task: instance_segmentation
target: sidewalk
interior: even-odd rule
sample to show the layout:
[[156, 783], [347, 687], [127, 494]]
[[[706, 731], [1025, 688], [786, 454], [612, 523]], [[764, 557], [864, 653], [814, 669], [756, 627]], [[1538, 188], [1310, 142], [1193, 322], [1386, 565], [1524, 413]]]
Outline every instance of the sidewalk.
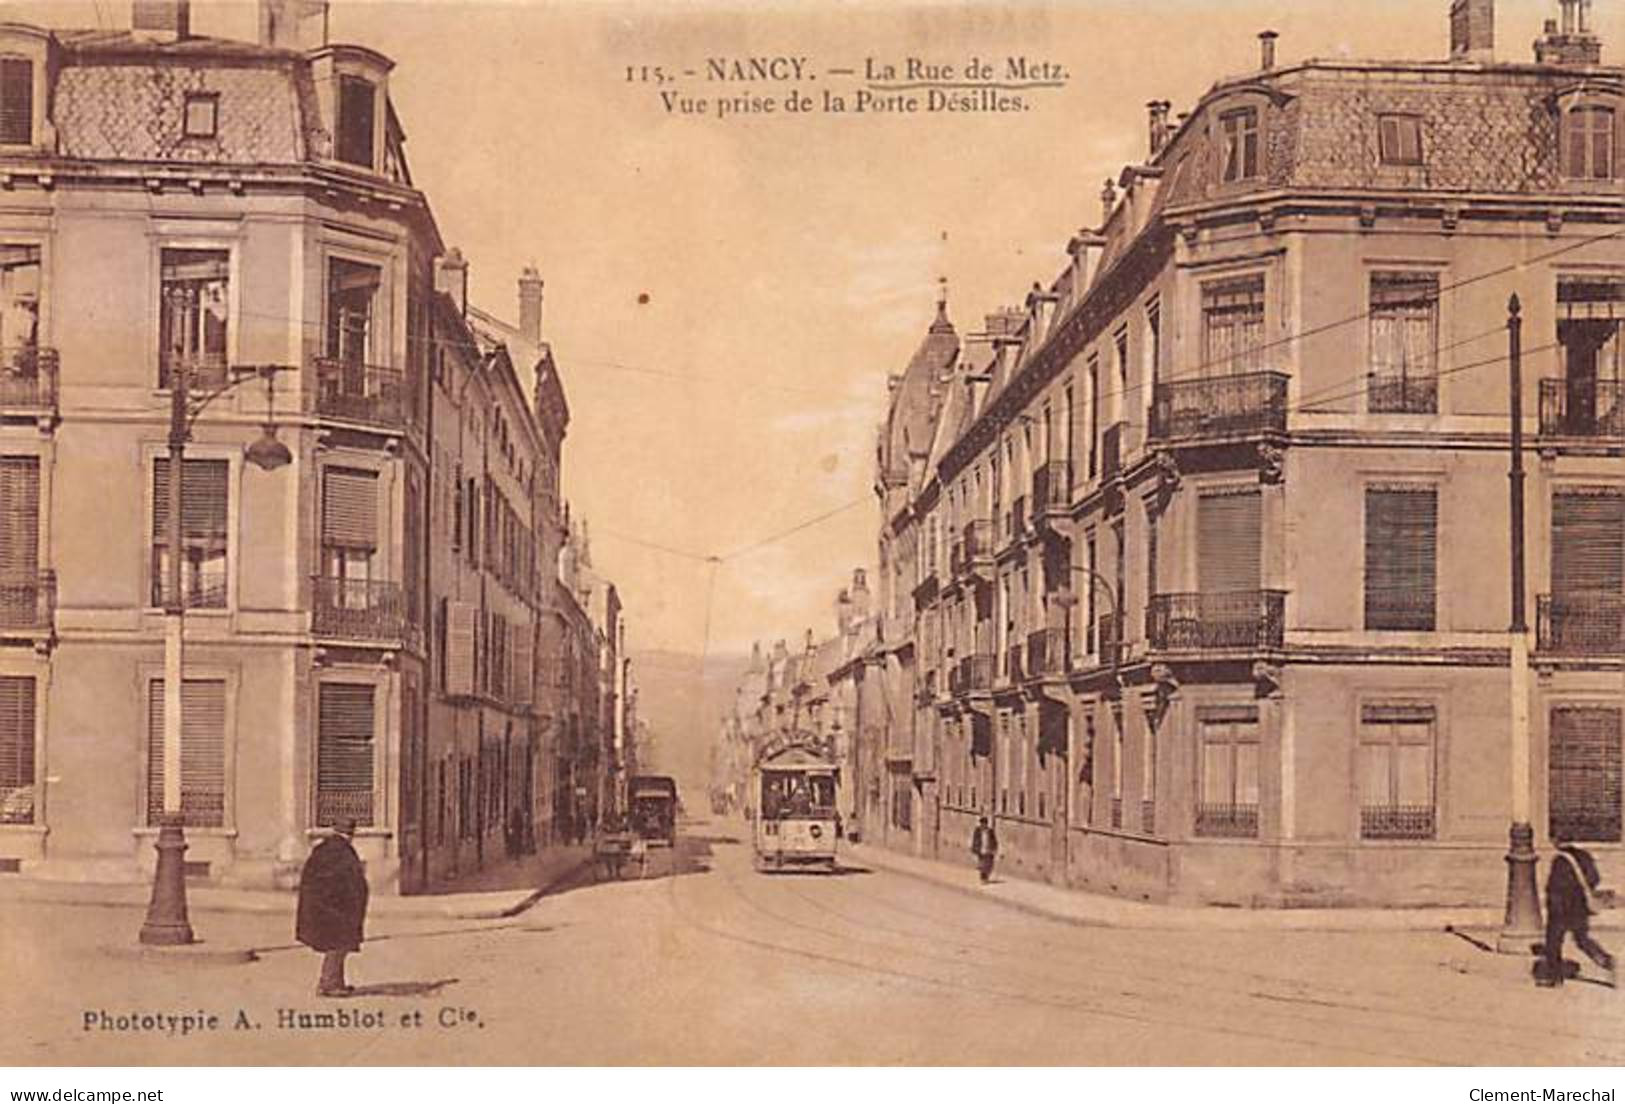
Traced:
[[[593, 861], [589, 846], [552, 847], [534, 857], [522, 876], [512, 866], [501, 869], [507, 880], [520, 880], [515, 888], [413, 896], [373, 894], [368, 904], [369, 917], [459, 920], [502, 919], [522, 912], [548, 893], [566, 884]], [[150, 883], [87, 883], [11, 877], [0, 883], [11, 901], [121, 908], [145, 907], [151, 897]], [[191, 911], [260, 914], [292, 914], [297, 900], [294, 891], [221, 887], [188, 883], [187, 903]]]
[[[870, 845], [845, 845], [844, 856], [849, 863], [869, 866], [925, 881], [1051, 919], [1083, 926], [1169, 931], [1249, 932], [1276, 931], [1357, 932], [1400, 931], [1442, 931], [1447, 927], [1466, 932], [1494, 933], [1504, 920], [1501, 908], [1248, 909], [1152, 904], [1001, 876], [996, 870], [992, 882], [982, 885], [974, 868], [912, 857]], [[1617, 911], [1594, 917], [1593, 928], [1614, 929], [1625, 927], [1625, 915]]]

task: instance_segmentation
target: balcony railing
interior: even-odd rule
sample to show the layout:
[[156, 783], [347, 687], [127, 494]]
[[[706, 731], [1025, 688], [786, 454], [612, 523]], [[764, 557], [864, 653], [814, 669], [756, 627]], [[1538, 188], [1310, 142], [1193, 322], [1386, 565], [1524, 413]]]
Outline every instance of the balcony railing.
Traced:
[[1197, 807], [1194, 827], [1197, 836], [1239, 838], [1252, 838], [1258, 835], [1258, 805], [1252, 804], [1199, 803]]
[[967, 566], [978, 561], [983, 561], [991, 557], [993, 552], [993, 529], [992, 522], [986, 519], [978, 519], [967, 523], [964, 529], [964, 554]]
[[56, 349], [36, 346], [19, 346], [0, 349], [0, 409], [54, 410], [57, 404], [59, 359]]
[[1370, 373], [1367, 384], [1367, 409], [1373, 413], [1392, 413], [1421, 414], [1437, 412], [1438, 380], [1433, 376], [1413, 377], [1401, 376], [1384, 373]]
[[403, 588], [399, 583], [317, 576], [313, 578], [312, 631], [319, 636], [368, 641], [399, 641], [405, 638], [407, 626]]
[[46, 630], [51, 629], [56, 601], [56, 578], [52, 570], [27, 573], [0, 572], [0, 630]]
[[1154, 393], [1150, 432], [1152, 437], [1165, 440], [1248, 435], [1268, 431], [1285, 431], [1288, 376], [1277, 372], [1258, 372], [1249, 374], [1182, 380], [1157, 384]]
[[1575, 655], [1618, 654], [1625, 651], [1625, 594], [1613, 593], [1573, 592], [1553, 595], [1547, 594], [1537, 596], [1536, 637], [1537, 650], [1548, 654]]
[[1549, 813], [1549, 837], [1563, 837], [1580, 842], [1617, 842], [1621, 839], [1622, 829], [1621, 812], [1617, 802], [1604, 802], [1602, 807], [1584, 808], [1552, 808]]
[[184, 354], [161, 350], [159, 358], [159, 372], [158, 385], [160, 389], [170, 389], [172, 376], [178, 368], [185, 370], [187, 377], [186, 384], [189, 391], [194, 393], [218, 390], [227, 384], [231, 374], [225, 354], [221, 352]]
[[1540, 381], [1540, 431], [1541, 435], [1580, 437], [1625, 437], [1625, 385], [1616, 380], [1583, 380], [1547, 379]]
[[1038, 519], [1050, 514], [1064, 514], [1070, 506], [1070, 466], [1065, 460], [1052, 460], [1037, 467], [1033, 473], [1031, 498], [1033, 517]]
[[1237, 591], [1233, 592], [1160, 594], [1153, 596], [1147, 610], [1147, 636], [1153, 649], [1178, 651], [1280, 648], [1283, 641], [1285, 591]]
[[1040, 677], [1065, 673], [1067, 661], [1066, 646], [1066, 633], [1064, 629], [1052, 628], [1029, 633], [1026, 644], [1026, 666], [1028, 677]]
[[994, 679], [994, 655], [986, 653], [966, 656], [962, 661], [962, 686], [965, 692], [984, 692], [992, 689]]
[[314, 412], [320, 415], [395, 430], [405, 427], [405, 375], [399, 369], [321, 357], [313, 361], [314, 387]]
[[1127, 423], [1117, 422], [1107, 428], [1102, 437], [1101, 460], [1101, 475], [1103, 480], [1112, 480], [1121, 473]]
[[1419, 805], [1385, 805], [1381, 806], [1362, 806], [1361, 811], [1361, 838], [1374, 839], [1432, 839], [1435, 833], [1434, 807]]

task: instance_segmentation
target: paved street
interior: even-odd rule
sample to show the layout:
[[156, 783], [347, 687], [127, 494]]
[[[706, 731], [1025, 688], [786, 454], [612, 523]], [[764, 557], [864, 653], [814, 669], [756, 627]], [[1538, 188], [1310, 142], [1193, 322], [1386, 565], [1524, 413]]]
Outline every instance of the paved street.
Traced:
[[[506, 921], [384, 920], [369, 927], [372, 939], [352, 964], [353, 1000], [314, 999], [315, 955], [289, 945], [287, 920], [273, 915], [199, 912], [195, 926], [212, 944], [262, 947], [261, 961], [246, 965], [168, 967], [108, 953], [107, 945], [135, 938], [139, 910], [38, 904], [0, 904], [3, 1041], [0, 1060], [12, 1064], [818, 1063], [1387, 1064], [1588, 1064], [1625, 1062], [1625, 995], [1588, 983], [1546, 993], [1529, 984], [1526, 961], [1493, 956], [1442, 933], [1146, 932], [1065, 925], [891, 872], [856, 870], [837, 876], [753, 874], [741, 825], [690, 823], [676, 854], [658, 853], [643, 881], [575, 885]], [[87, 1010], [110, 1013], [217, 1014], [218, 1029], [186, 1036], [82, 1028]], [[347, 1014], [382, 1026], [279, 1028], [278, 1010]]]

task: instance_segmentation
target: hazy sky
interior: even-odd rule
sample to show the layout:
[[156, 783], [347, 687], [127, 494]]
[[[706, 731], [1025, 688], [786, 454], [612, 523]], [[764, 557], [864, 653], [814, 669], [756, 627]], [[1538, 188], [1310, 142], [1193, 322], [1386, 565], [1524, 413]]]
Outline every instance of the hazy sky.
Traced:
[[[562, 367], [573, 418], [565, 453], [566, 495], [591, 524], [594, 564], [621, 586], [634, 646], [699, 650], [705, 629], [708, 565], [638, 544], [723, 556], [851, 503], [856, 505], [787, 539], [726, 560], [716, 571], [709, 640], [712, 651], [747, 649], [751, 639], [831, 632], [833, 595], [854, 567], [873, 561], [877, 518], [872, 491], [874, 442], [890, 372], [901, 371], [932, 316], [939, 275], [949, 279], [951, 316], [961, 329], [1058, 271], [1069, 235], [1099, 221], [1101, 181], [1144, 154], [1146, 100], [1167, 99], [1183, 111], [1218, 77], [1257, 68], [1257, 31], [1277, 29], [1282, 63], [1313, 56], [1436, 58], [1446, 54], [1448, 0], [1002, 3], [793, 3], [735, 5], [613, 0], [528, 2], [335, 0], [331, 40], [368, 44], [398, 62], [390, 81], [416, 183], [428, 193], [444, 236], [468, 255], [476, 301], [511, 319], [520, 267], [535, 262], [547, 282], [544, 328]], [[628, 65], [704, 69], [706, 58], [779, 55], [808, 58], [814, 95], [838, 83], [825, 70], [914, 57], [962, 65], [971, 54], [1000, 61], [1017, 53], [1066, 66], [1068, 86], [1035, 94], [1025, 114], [812, 115], [720, 120], [667, 115], [653, 85], [626, 82]], [[1522, 61], [1557, 0], [1500, 0], [1497, 56]], [[15, 14], [54, 24], [127, 26], [126, 0], [9, 5]], [[252, 6], [193, 3], [195, 31], [252, 37]], [[1625, 4], [1601, 0], [1596, 19], [1611, 62], [1625, 38]], [[718, 88], [687, 80], [681, 87], [714, 95]]]

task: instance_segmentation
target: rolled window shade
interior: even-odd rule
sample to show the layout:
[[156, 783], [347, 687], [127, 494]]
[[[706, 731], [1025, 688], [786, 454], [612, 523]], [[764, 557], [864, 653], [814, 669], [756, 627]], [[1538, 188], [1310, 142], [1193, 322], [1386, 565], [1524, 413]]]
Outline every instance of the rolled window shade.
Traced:
[[[225, 781], [225, 680], [185, 680], [182, 685], [181, 765], [181, 811], [189, 827], [224, 827]], [[148, 722], [148, 823], [156, 824], [164, 811], [164, 679], [149, 681]]]
[[323, 543], [329, 545], [368, 550], [375, 550], [378, 544], [378, 490], [376, 472], [328, 467], [323, 474]]
[[28, 824], [34, 821], [35, 785], [35, 679], [23, 676], [0, 676], [0, 823]]
[[1581, 707], [1562, 707], [1551, 710], [1550, 721], [1549, 788], [1549, 826], [1551, 833], [1565, 832], [1572, 838], [1588, 842], [1620, 842], [1622, 798], [1621, 711], [1613, 708]]
[[1198, 501], [1198, 590], [1204, 594], [1258, 591], [1261, 578], [1261, 497], [1255, 490], [1243, 493], [1205, 494]]
[[1365, 574], [1365, 625], [1369, 629], [1430, 631], [1436, 622], [1436, 561], [1437, 495], [1433, 487], [1398, 486], [1366, 490]]
[[[184, 540], [195, 541], [224, 542], [227, 536], [228, 522], [227, 500], [229, 466], [225, 460], [188, 460], [184, 461], [182, 469], [182, 526]], [[153, 469], [153, 540], [161, 543], [167, 538], [169, 509], [169, 458], [157, 457]]]
[[1615, 595], [1625, 594], [1625, 497], [1617, 488], [1600, 487], [1592, 489], [1560, 492], [1552, 496], [1552, 590], [1558, 594], [1593, 593]]

